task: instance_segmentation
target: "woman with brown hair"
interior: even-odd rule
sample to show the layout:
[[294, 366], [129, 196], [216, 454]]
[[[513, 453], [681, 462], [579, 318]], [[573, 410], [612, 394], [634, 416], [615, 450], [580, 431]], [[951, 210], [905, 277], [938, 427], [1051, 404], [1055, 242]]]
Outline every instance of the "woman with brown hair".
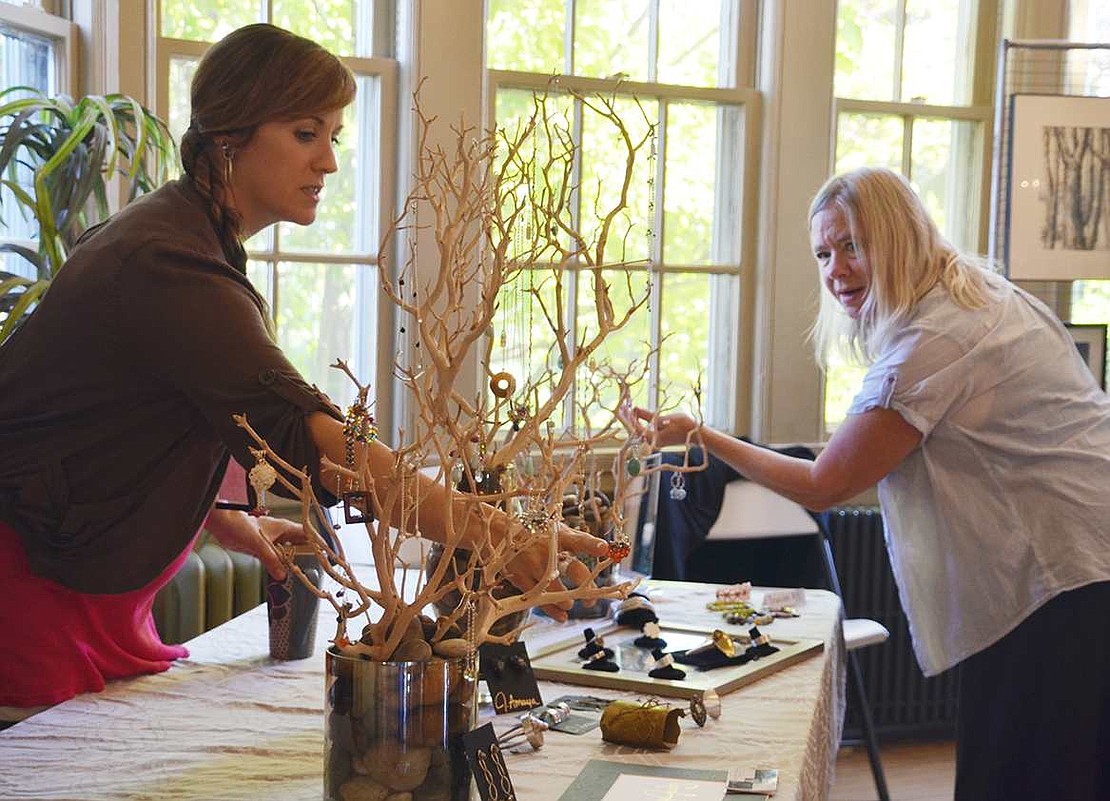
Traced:
[[[345, 447], [341, 414], [329, 400], [300, 377], [273, 340], [266, 304], [246, 277], [245, 239], [278, 221], [312, 223], [328, 176], [337, 169], [334, 145], [356, 86], [349, 69], [319, 45], [269, 24], [240, 28], [216, 44], [201, 59], [192, 84], [190, 125], [180, 144], [185, 176], [143, 197], [83, 237], [35, 313], [0, 350], [0, 704], [19, 708], [12, 718], [83, 692], [100, 690], [110, 679], [164, 670], [186, 649], [161, 643], [149, 614], [155, 593], [173, 577], [202, 525], [226, 547], [257, 555], [273, 576], [285, 572], [271, 543], [299, 533], [293, 523], [213, 508], [230, 459], [251, 466], [250, 441], [231, 416], [245, 413], [254, 429], [289, 463], [309, 466], [317, 496], [330, 505], [334, 480], [320, 473], [321, 454], [343, 464]], [[434, 538], [442, 530], [450, 501], [442, 487], [431, 486], [421, 513], [421, 532]], [[533, 584], [546, 575], [546, 554], [534, 549], [519, 556], [513, 574]], [[568, 529], [561, 531], [560, 547], [594, 555], [605, 554], [607, 543]], [[371, 468], [385, 480], [393, 462], [392, 452], [378, 441], [369, 443]], [[589, 576], [579, 563], [572, 578]], [[496, 530], [507, 531], [507, 521], [495, 519]]]

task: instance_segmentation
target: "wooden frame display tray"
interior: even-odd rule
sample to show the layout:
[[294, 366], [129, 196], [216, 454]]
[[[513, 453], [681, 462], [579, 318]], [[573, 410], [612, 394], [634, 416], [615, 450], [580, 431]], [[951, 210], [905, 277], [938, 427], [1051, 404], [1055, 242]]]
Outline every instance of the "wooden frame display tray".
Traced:
[[[674, 666], [687, 672], [684, 680], [656, 679], [648, 675], [655, 662], [650, 650], [635, 645], [633, 641], [641, 635], [640, 631], [613, 624], [595, 631], [614, 652], [613, 660], [621, 669], [612, 673], [585, 669], [578, 653], [585, 643], [582, 637], [547, 646], [529, 658], [537, 679], [618, 690], [646, 692], [667, 697], [694, 698], [711, 689], [722, 695], [751, 683], [822, 651], [822, 640], [777, 638], [770, 632], [771, 644], [780, 649], [776, 653], [739, 665], [725, 666], [705, 671], [676, 662]], [[709, 642], [712, 628], [660, 624], [660, 637], [667, 641], [666, 653], [693, 648]], [[751, 643], [746, 634], [730, 633], [740, 652]]]

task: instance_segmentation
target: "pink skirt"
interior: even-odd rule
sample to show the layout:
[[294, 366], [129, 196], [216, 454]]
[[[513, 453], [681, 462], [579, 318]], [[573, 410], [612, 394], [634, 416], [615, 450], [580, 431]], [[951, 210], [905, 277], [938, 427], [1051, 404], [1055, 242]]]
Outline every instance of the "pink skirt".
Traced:
[[99, 692], [109, 680], [168, 670], [172, 661], [189, 655], [186, 647], [163, 644], [156, 630], [151, 612], [155, 594], [171, 580], [186, 559], [192, 543], [156, 578], [141, 589], [119, 594], [84, 594], [32, 574], [19, 534], [5, 524], [0, 522], [0, 706], [33, 707], [58, 703], [83, 692]]

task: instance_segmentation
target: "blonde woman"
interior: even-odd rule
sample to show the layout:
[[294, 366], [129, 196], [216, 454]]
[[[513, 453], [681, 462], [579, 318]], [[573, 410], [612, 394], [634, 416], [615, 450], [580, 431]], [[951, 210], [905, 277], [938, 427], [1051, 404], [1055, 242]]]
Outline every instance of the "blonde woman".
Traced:
[[[1110, 799], [1110, 461], [1110, 399], [1095, 382], [1063, 325], [1042, 303], [945, 241], [914, 191], [900, 175], [885, 169], [860, 169], [831, 179], [813, 198], [809, 218], [811, 243], [824, 290], [813, 334], [819, 360], [839, 346], [870, 366], [846, 419], [814, 462], [791, 458], [706, 428], [702, 433], [708, 449], [743, 475], [815, 511], [839, 504], [877, 483], [891, 562], [920, 666], [928, 677], [960, 665], [956, 795], [958, 801], [1024, 798]], [[632, 415], [659, 447], [682, 442], [698, 422], [685, 413], [660, 415], [638, 408]]]

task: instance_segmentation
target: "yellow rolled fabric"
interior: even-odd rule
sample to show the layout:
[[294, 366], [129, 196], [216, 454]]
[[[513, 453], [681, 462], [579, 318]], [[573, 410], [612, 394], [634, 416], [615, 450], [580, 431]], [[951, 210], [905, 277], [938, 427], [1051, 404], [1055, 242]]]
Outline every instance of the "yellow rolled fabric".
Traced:
[[617, 700], [608, 704], [603, 712], [600, 724], [603, 740], [612, 743], [642, 747], [671, 749], [677, 745], [680, 733], [679, 718], [685, 714], [683, 709], [659, 703]]

